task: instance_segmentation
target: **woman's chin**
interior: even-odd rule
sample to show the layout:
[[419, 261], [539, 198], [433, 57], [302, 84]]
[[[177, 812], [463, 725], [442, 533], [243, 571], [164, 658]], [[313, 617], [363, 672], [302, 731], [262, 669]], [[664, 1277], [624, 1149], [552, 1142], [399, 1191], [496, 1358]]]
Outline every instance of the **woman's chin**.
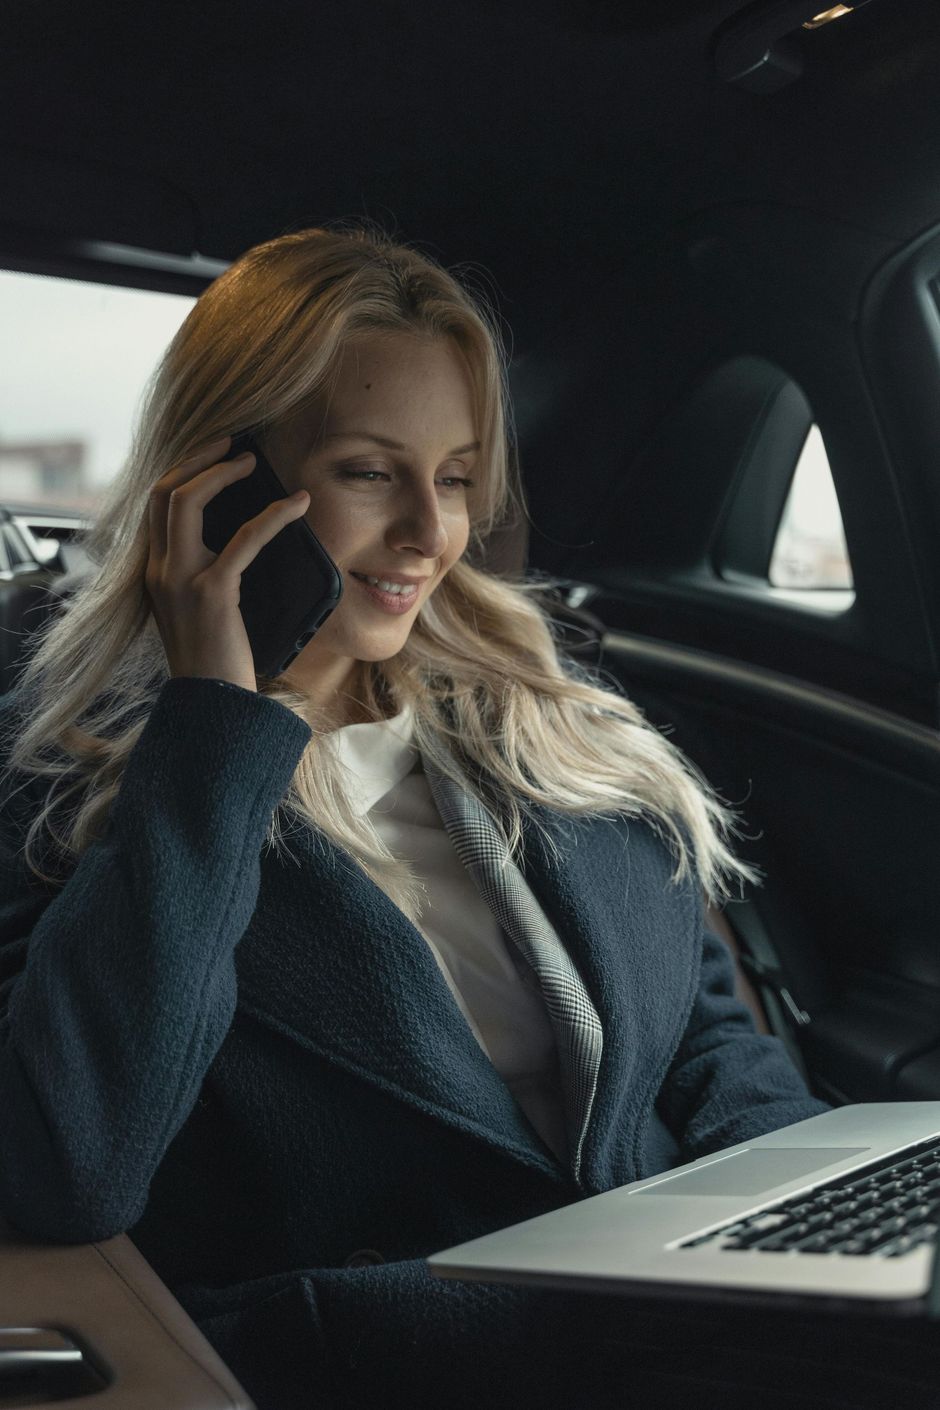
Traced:
[[330, 642], [330, 650], [361, 662], [381, 662], [398, 654], [406, 643], [414, 623], [413, 619], [389, 622], [342, 634], [342, 640]]

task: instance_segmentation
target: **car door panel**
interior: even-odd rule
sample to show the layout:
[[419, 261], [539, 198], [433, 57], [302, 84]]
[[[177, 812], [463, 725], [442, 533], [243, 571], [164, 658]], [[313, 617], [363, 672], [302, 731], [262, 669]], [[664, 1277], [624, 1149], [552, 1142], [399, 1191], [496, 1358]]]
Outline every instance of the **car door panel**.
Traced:
[[[811, 1019], [798, 1034], [800, 1050], [818, 1090], [836, 1100], [877, 1100], [910, 1094], [912, 1082], [924, 1097], [931, 1066], [914, 1061], [940, 1041], [940, 966], [935, 917], [940, 911], [940, 873], [936, 867], [940, 802], [940, 734], [903, 718], [776, 672], [755, 669], [729, 659], [620, 632], [607, 632], [603, 642], [603, 668], [688, 755], [742, 818], [741, 854], [764, 870], [764, 884], [748, 897], [768, 931], [797, 1004]], [[734, 903], [726, 914], [735, 927]]]
[[[39, 1243], [0, 1223], [0, 1405], [48, 1405], [59, 1402], [74, 1384], [83, 1401], [105, 1410], [252, 1410], [252, 1404], [232, 1374], [125, 1234], [100, 1243], [69, 1246]], [[86, 1368], [54, 1362], [26, 1373], [16, 1368], [37, 1355], [31, 1329], [52, 1330], [81, 1351]]]

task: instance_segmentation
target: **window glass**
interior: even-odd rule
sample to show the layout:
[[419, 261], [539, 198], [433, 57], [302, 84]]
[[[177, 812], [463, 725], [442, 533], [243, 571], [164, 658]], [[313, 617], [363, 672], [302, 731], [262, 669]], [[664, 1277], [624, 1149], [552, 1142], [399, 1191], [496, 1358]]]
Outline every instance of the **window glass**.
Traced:
[[133, 424], [146, 383], [172, 337], [194, 302], [193, 297], [123, 288], [0, 270], [0, 319], [5, 333], [0, 343], [0, 501], [19, 505], [71, 508], [94, 513], [104, 485], [119, 471], [129, 451]]
[[780, 524], [769, 569], [769, 582], [774, 587], [796, 590], [844, 590], [853, 588], [853, 579], [837, 496], [819, 427], [813, 424], [808, 434], [797, 464]]

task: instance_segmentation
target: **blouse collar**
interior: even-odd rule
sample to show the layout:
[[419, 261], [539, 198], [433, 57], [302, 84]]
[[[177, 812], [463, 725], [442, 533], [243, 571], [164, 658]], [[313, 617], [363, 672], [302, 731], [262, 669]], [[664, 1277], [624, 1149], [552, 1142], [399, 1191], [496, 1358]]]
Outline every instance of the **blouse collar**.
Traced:
[[399, 714], [390, 719], [347, 725], [329, 734], [337, 756], [348, 772], [348, 801], [355, 816], [363, 816], [413, 770], [419, 753], [413, 742], [413, 708], [407, 705]]

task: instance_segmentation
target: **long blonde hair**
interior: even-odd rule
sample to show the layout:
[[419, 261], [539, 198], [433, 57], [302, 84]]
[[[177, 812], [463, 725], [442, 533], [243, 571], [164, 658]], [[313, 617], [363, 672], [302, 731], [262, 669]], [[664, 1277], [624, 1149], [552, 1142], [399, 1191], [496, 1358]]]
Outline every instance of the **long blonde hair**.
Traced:
[[[111, 485], [86, 545], [96, 568], [34, 635], [31, 654], [17, 683], [21, 719], [14, 720], [5, 775], [48, 779], [42, 805], [28, 828], [24, 850], [29, 869], [53, 887], [66, 877], [43, 869], [38, 848], [41, 835], [69, 863], [102, 835], [130, 754], [169, 672], [143, 583], [149, 550], [148, 495], [155, 482], [195, 447], [244, 430], [263, 432], [328, 388], [347, 340], [362, 333], [405, 331], [454, 340], [470, 372], [479, 424], [481, 492], [475, 503], [469, 555], [454, 566], [424, 606], [400, 654], [362, 667], [361, 699], [373, 717], [411, 705], [417, 745], [434, 765], [472, 790], [494, 813], [514, 854], [521, 848], [524, 815], [538, 822], [536, 805], [568, 815], [644, 815], [674, 847], [677, 881], [694, 869], [709, 899], [722, 900], [731, 880], [751, 875], [727, 845], [732, 816], [691, 767], [628, 699], [559, 655], [539, 585], [496, 578], [468, 562], [493, 528], [524, 512], [509, 453], [512, 438], [505, 355], [496, 318], [483, 296], [416, 250], [360, 225], [292, 233], [250, 249], [204, 292], [173, 339], [150, 385], [128, 462]], [[289, 684], [289, 675], [257, 679], [258, 689], [301, 715], [314, 732], [268, 832], [268, 843], [288, 856], [287, 836], [296, 823], [318, 829], [349, 853], [413, 920], [421, 917], [421, 889], [408, 864], [390, 855], [368, 818], [355, 816], [347, 800], [342, 765], [327, 744], [329, 722], [312, 717], [308, 698]]]

